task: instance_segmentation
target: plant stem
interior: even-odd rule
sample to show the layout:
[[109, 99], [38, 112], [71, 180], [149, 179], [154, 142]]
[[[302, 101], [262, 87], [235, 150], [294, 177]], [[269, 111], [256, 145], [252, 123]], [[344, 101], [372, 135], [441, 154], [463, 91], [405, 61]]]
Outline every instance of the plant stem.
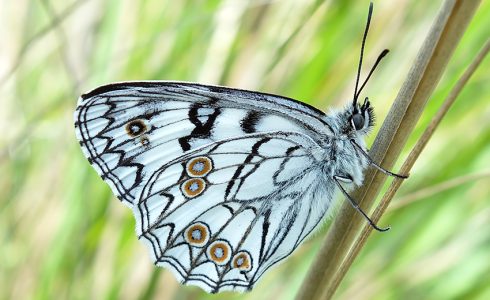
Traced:
[[[411, 169], [432, 136], [438, 126], [454, 102], [461, 91], [489, 51], [490, 49], [490, 40], [488, 40], [477, 56], [456, 84], [424, 132], [415, 145], [402, 166], [400, 171], [407, 174]], [[363, 229], [359, 237], [355, 242], [351, 250], [348, 254], [344, 262], [341, 266], [339, 271], [332, 280], [334, 291], [338, 286], [356, 257], [366, 242], [369, 235], [372, 231], [372, 227], [366, 224]], [[377, 222], [388, 207], [396, 192], [404, 181], [396, 177], [374, 211], [372, 218], [374, 222]], [[480, 177], [486, 173], [479, 173]]]
[[417, 202], [423, 200], [432, 196], [454, 188], [470, 182], [473, 183], [479, 180], [484, 179], [488, 180], [490, 177], [490, 170], [486, 170], [460, 176], [448, 180], [416, 191], [401, 197], [397, 198], [395, 202], [390, 205], [388, 212], [392, 212], [400, 209]]
[[[369, 155], [376, 161], [380, 161], [384, 168], [391, 169], [419, 118], [431, 94], [443, 73], [452, 54], [478, 6], [480, 1], [446, 0], [443, 5], [418, 54], [416, 59], [375, 140]], [[343, 274], [336, 275], [358, 234], [365, 219], [360, 218], [346, 201], [340, 210], [339, 214], [332, 226], [298, 294], [296, 299], [328, 299], [332, 297], [338, 285], [335, 278], [342, 278]], [[358, 200], [363, 209], [369, 210], [387, 177], [371, 168], [366, 171], [366, 177], [363, 186], [353, 192], [353, 197]]]

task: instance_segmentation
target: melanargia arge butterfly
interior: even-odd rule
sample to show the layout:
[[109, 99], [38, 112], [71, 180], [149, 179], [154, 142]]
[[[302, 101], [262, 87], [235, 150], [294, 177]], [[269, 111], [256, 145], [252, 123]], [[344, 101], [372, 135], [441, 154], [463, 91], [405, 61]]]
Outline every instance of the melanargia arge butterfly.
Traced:
[[98, 173], [109, 185], [118, 198], [133, 210], [138, 238], [146, 244], [156, 265], [167, 267], [182, 283], [196, 285], [209, 292], [228, 290], [248, 291], [270, 267], [290, 255], [311, 233], [332, 210], [335, 191], [341, 190], [360, 212], [375, 226], [348, 195], [343, 185], [362, 185], [363, 171], [369, 164], [391, 175], [398, 176], [379, 167], [368, 157], [363, 139], [373, 126], [373, 111], [367, 98], [362, 105], [356, 102], [367, 80], [387, 50], [380, 55], [364, 83], [358, 88], [363, 49], [372, 10], [371, 4], [363, 41], [353, 102], [343, 110], [327, 114], [306, 104], [285, 97], [244, 90], [182, 82], [130, 82], [105, 85], [81, 96], [75, 114], [76, 134], [85, 155]]

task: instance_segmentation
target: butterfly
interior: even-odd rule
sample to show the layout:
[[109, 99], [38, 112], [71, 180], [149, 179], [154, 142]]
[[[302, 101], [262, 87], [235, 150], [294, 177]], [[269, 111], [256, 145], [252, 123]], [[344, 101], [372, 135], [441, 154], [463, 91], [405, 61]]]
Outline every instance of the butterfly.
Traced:
[[372, 161], [367, 153], [364, 138], [373, 127], [375, 113], [367, 97], [362, 104], [358, 103], [359, 95], [372, 73], [387, 51], [381, 53], [364, 83], [358, 88], [364, 46], [372, 12], [371, 3], [363, 41], [353, 102], [341, 110], [327, 114], [307, 104], [289, 98], [259, 92], [185, 82], [153, 81], [115, 83], [99, 87], [81, 96], [74, 115], [77, 138], [87, 159], [120, 200], [134, 212], [137, 236], [148, 248], [155, 265], [167, 267], [181, 283], [198, 286], [211, 293], [228, 290], [246, 291], [251, 289], [267, 270], [290, 255], [319, 225], [333, 211], [335, 194], [339, 189], [377, 230], [385, 230], [377, 227], [349, 196], [344, 186], [362, 185], [364, 168], [370, 165], [390, 175], [404, 177], [385, 170]]

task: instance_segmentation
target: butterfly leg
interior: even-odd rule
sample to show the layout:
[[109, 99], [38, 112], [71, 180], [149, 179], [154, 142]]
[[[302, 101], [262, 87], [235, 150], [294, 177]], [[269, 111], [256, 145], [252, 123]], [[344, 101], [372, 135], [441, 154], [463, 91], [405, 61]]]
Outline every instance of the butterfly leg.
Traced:
[[408, 175], [403, 175], [394, 173], [387, 170], [382, 167], [372, 160], [370, 156], [364, 150], [360, 145], [358, 145], [356, 141], [352, 139], [351, 138], [351, 142], [354, 147], [359, 150], [359, 151], [368, 161], [370, 165], [371, 165], [383, 173], [387, 175], [399, 178], [404, 179], [408, 178]]
[[386, 231], [390, 229], [390, 227], [382, 228], [378, 227], [367, 215], [361, 208], [355, 200], [351, 198], [351, 197], [344, 188], [341, 184], [341, 182], [350, 183], [354, 182], [350, 176], [347, 177], [343, 176], [333, 175], [333, 179], [339, 188], [345, 196], [349, 201], [353, 207], [355, 209], [360, 213], [362, 214], [372, 227], [378, 231], [382, 232]]

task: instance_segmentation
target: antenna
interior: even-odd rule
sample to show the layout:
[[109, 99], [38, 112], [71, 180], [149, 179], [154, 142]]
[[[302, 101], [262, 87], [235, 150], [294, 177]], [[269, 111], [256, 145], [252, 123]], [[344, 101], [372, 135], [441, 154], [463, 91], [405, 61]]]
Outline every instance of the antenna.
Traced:
[[369, 79], [380, 62], [386, 55], [389, 51], [388, 49], [384, 49], [378, 57], [375, 63], [371, 69], [367, 77], [364, 81], [360, 88], [358, 90], [362, 64], [364, 53], [365, 44], [371, 20], [373, 9], [373, 4], [374, 3], [370, 2], [367, 21], [362, 41], [359, 64], [358, 68], [355, 88], [354, 92], [353, 103], [354, 110], [357, 111], [357, 101], [360, 94], [362, 90], [365, 86]]
[[355, 96], [356, 102], [361, 92], [365, 86], [371, 76], [381, 60], [389, 53], [389, 51], [388, 49], [384, 49], [378, 57], [374, 65], [373, 66], [364, 82], [361, 86], [357, 92], [357, 93]]

